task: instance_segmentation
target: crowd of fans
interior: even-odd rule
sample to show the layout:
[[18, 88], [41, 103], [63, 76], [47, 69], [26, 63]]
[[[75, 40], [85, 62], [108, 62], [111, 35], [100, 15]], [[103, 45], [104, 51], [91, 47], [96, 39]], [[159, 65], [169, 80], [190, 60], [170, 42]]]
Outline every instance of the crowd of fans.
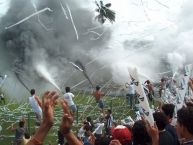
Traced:
[[[116, 122], [113, 117], [113, 113], [111, 109], [104, 110], [104, 102], [102, 98], [104, 95], [100, 90], [100, 86], [97, 86], [95, 91], [92, 94], [95, 98], [100, 110], [100, 116], [95, 120], [88, 116], [82, 123], [77, 132], [72, 132], [73, 124], [73, 120], [77, 108], [73, 100], [74, 95], [70, 91], [70, 87], [66, 87], [66, 92], [62, 99], [58, 99], [59, 95], [53, 91], [49, 91], [45, 92], [42, 98], [42, 102], [35, 94], [35, 90], [33, 88], [31, 91], [31, 95], [29, 98], [30, 103], [35, 114], [39, 127], [33, 135], [34, 136], [30, 136], [25, 125], [25, 119], [20, 120], [18, 128], [11, 124], [11, 130], [15, 132], [15, 136], [14, 145], [42, 145], [49, 131], [53, 127], [54, 121], [54, 109], [55, 105], [60, 105], [63, 110], [63, 116], [61, 119], [61, 123], [58, 129], [58, 139], [57, 144], [60, 145], [129, 145], [193, 145], [193, 103], [190, 101], [184, 106], [176, 112], [176, 108], [174, 104], [169, 103], [165, 104], [161, 104], [158, 109], [154, 111], [153, 116], [155, 123], [152, 127], [149, 122], [143, 118], [143, 113], [138, 119], [134, 120], [130, 119], [127, 123], [125, 122]], [[131, 109], [133, 109], [133, 101], [134, 93], [132, 84], [128, 86], [129, 93], [126, 97], [127, 100], [129, 100]], [[154, 96], [153, 86], [149, 80], [145, 82], [149, 90], [147, 94], [149, 101], [153, 101], [153, 94]], [[163, 95], [161, 93], [164, 88], [164, 80], [161, 80], [161, 86], [159, 91], [159, 95]], [[188, 84], [193, 91], [193, 81], [191, 78]]]

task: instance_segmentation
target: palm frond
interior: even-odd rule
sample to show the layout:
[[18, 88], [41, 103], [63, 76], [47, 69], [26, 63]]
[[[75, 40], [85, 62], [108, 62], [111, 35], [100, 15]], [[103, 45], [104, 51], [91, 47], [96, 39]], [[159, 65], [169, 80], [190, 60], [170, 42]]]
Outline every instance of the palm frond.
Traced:
[[95, 19], [96, 19], [101, 23], [103, 24], [106, 20], [107, 18], [112, 24], [115, 20], [115, 12], [112, 10], [108, 8], [111, 7], [111, 3], [106, 3], [108, 4], [103, 5], [103, 1], [100, 1], [100, 6], [97, 2], [96, 0], [95, 2], [98, 8], [95, 10], [100, 14], [96, 16]]
[[101, 10], [99, 9], [94, 10], [97, 12], [98, 12]]
[[107, 3], [106, 5], [105, 3], [105, 7], [111, 7], [111, 3]]
[[111, 23], [115, 21], [115, 12], [109, 9], [105, 9], [105, 15], [104, 15]]
[[101, 8], [103, 5], [104, 7], [103, 2], [104, 1], [100, 1]]

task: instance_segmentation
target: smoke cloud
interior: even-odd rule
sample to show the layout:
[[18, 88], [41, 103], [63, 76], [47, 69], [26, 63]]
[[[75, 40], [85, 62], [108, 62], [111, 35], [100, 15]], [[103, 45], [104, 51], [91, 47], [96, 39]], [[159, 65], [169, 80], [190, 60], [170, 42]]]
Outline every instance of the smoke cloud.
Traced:
[[[92, 41], [89, 39], [97, 37], [88, 31], [89, 28], [101, 25], [95, 21], [93, 21], [94, 15], [93, 11], [83, 9], [76, 3], [72, 1], [61, 1], [62, 4], [65, 9], [69, 19], [66, 19], [63, 13], [63, 9], [61, 8], [60, 1], [44, 0], [40, 1], [12, 0], [8, 11], [1, 19], [0, 28], [1, 26], [1, 32], [0, 36], [1, 40], [1, 48], [2, 60], [1, 71], [17, 72], [29, 88], [35, 88], [39, 90], [45, 87], [40, 85], [44, 78], [43, 74], [39, 75], [37, 66], [43, 64], [55, 80], [62, 80], [56, 83], [61, 87], [65, 87], [62, 85], [73, 85], [80, 80], [81, 77], [84, 78], [79, 72], [69, 80], [69, 77], [74, 70], [72, 66], [69, 62], [79, 60], [85, 64], [93, 58], [88, 54], [92, 51], [95, 50], [99, 51], [104, 48], [111, 36], [111, 33], [108, 28], [102, 27], [97, 30], [100, 34], [105, 28], [105, 33], [102, 39], [98, 39], [97, 41]], [[35, 12], [34, 6], [35, 4], [38, 11], [44, 8], [49, 7], [53, 12], [46, 11], [46, 12], [39, 14], [39, 21], [37, 15], [24, 22], [16, 26], [6, 30], [4, 28], [13, 24]], [[77, 41], [76, 35], [70, 20], [70, 13], [71, 12], [79, 37]], [[40, 21], [49, 29], [46, 30], [40, 23]], [[68, 3], [70, 10], [68, 11], [66, 3]], [[27, 75], [27, 80], [23, 77]], [[93, 67], [88, 71], [91, 71]]]
[[[176, 0], [180, 3], [166, 1], [161, 4], [154, 1], [143, 0], [143, 3], [124, 0], [118, 4], [117, 0], [112, 0], [112, 7], [116, 12], [116, 22], [112, 25], [108, 23], [103, 26], [94, 20], [95, 15], [94, 11], [95, 7], [94, 2], [82, 0], [79, 1], [71, 0], [66, 1], [62, 0], [40, 0], [42, 1], [11, 0], [7, 13], [0, 19], [0, 60], [0, 72], [8, 74], [7, 85], [5, 82], [4, 89], [12, 96], [18, 96], [18, 94], [26, 95], [28, 93], [15, 76], [15, 72], [19, 73], [21, 78], [29, 88], [36, 88], [40, 93], [42, 89], [54, 87], [40, 71], [37, 66], [43, 66], [47, 70], [54, 81], [62, 90], [65, 85], [73, 86], [84, 80], [85, 78], [82, 72], [75, 69], [70, 62], [80, 61], [84, 66], [90, 78], [94, 85], [106, 82], [112, 79], [115, 84], [123, 85], [128, 79], [129, 74], [128, 70], [137, 67], [142, 81], [148, 79], [155, 81], [160, 79], [158, 73], [170, 70], [175, 71], [178, 67], [193, 61], [191, 54], [193, 54], [192, 42], [193, 24], [191, 10], [193, 7], [193, 2], [190, 0]], [[54, 11], [53, 12], [47, 11], [35, 16], [24, 22], [16, 26], [6, 30], [4, 28], [13, 24], [39, 10], [47, 7]], [[78, 35], [78, 39], [70, 18], [70, 14], [68, 10], [67, 5], [69, 6]], [[89, 82], [86, 81], [78, 87], [89, 86]], [[16, 87], [12, 84], [18, 84]]]

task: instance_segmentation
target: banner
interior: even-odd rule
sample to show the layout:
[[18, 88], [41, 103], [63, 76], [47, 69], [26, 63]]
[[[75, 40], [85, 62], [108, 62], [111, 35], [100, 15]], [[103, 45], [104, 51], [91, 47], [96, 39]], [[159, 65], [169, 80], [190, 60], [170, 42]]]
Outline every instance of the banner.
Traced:
[[135, 87], [135, 89], [138, 95], [138, 99], [140, 104], [141, 109], [145, 117], [145, 119], [149, 121], [150, 125], [154, 126], [152, 125], [154, 125], [154, 121], [152, 111], [149, 105], [149, 103], [146, 95], [142, 84], [139, 79], [137, 69], [135, 68], [134, 70], [130, 72], [131, 81], [134, 83]]
[[178, 93], [177, 106], [177, 110], [181, 109], [183, 105], [184, 101], [184, 99], [188, 90], [188, 82], [191, 76], [192, 72], [192, 64], [188, 64], [190, 65], [186, 65], [184, 68], [184, 73], [182, 78], [181, 79], [181, 84], [182, 84], [181, 88], [178, 89]]

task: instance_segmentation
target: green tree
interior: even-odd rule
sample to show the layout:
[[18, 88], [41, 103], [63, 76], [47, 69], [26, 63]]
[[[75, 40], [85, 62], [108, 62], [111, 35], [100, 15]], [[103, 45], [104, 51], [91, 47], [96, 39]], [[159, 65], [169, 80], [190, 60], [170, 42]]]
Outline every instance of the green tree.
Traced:
[[100, 0], [100, 2], [99, 4], [96, 0], [95, 3], [96, 4], [98, 8], [96, 10], [99, 14], [94, 18], [97, 19], [100, 23], [104, 24], [107, 18], [112, 24], [115, 20], [115, 13], [114, 11], [110, 9], [111, 5], [111, 3], [108, 3], [104, 5], [102, 0]]

